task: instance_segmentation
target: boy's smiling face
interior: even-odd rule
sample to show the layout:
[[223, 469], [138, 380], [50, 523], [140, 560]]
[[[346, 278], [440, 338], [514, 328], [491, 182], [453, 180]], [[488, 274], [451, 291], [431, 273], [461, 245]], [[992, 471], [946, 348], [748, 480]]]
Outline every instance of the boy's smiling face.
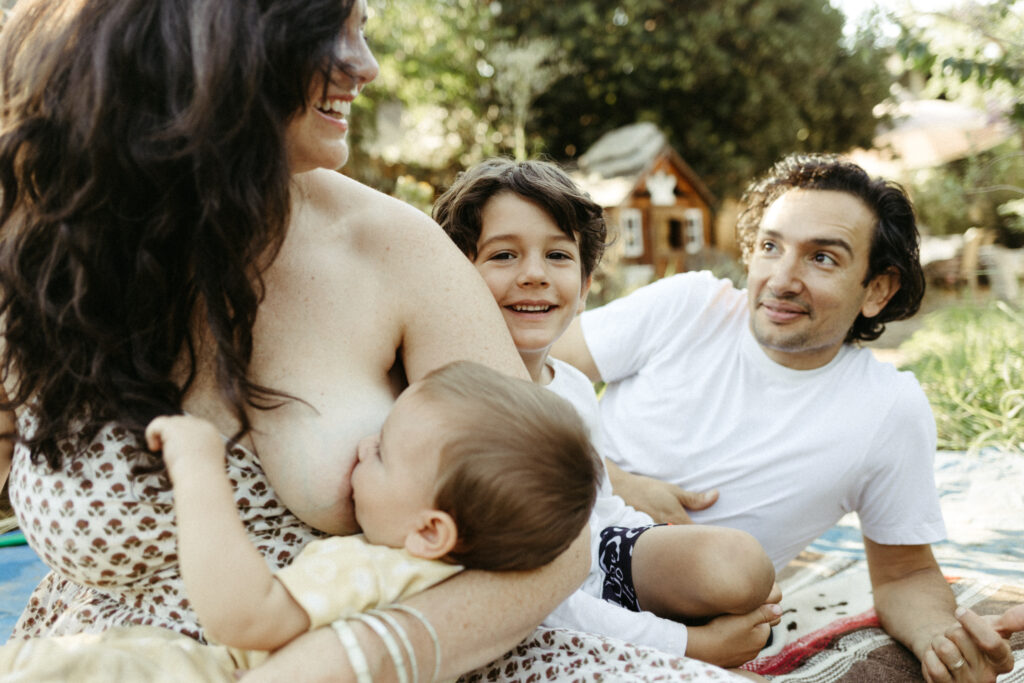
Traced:
[[583, 278], [579, 247], [575, 239], [565, 234], [548, 214], [536, 204], [512, 192], [505, 191], [492, 197], [483, 207], [481, 232], [477, 245], [474, 263], [500, 307], [515, 344], [535, 381], [539, 379], [549, 349], [568, 327], [577, 313], [583, 309], [591, 278]]

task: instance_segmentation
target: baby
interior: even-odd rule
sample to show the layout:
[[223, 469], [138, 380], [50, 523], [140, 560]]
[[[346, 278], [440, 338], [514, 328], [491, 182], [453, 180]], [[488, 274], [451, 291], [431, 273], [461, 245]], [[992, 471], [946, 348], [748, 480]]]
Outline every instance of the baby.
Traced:
[[0, 674], [17, 672], [28, 680], [69, 674], [75, 681], [120, 679], [233, 681], [235, 670], [255, 668], [272, 651], [310, 629], [329, 624], [336, 630], [358, 676], [363, 657], [346, 616], [366, 623], [384, 642], [401, 679], [417, 680], [418, 670], [398, 614], [409, 615], [436, 638], [429, 624], [415, 609], [394, 603], [441, 581], [465, 567], [490, 570], [528, 570], [547, 564], [581, 534], [590, 514], [602, 466], [572, 405], [528, 382], [511, 378], [476, 363], [456, 362], [434, 371], [401, 393], [379, 433], [361, 440], [351, 474], [352, 499], [362, 535], [327, 538], [308, 544], [290, 566], [274, 574], [249, 539], [238, 516], [224, 465], [225, 441], [213, 425], [192, 415], [154, 418], [145, 432], [151, 450], [161, 450], [174, 486], [180, 565], [189, 599], [209, 639], [223, 646], [203, 646], [183, 636], [151, 627], [118, 628], [101, 635], [83, 635], [16, 642], [0, 648]]

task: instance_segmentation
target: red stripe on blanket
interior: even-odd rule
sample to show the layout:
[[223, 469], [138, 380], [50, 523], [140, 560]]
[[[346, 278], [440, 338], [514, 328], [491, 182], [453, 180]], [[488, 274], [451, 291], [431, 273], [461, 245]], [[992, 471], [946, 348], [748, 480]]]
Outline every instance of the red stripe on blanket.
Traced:
[[810, 657], [822, 651], [838, 638], [857, 629], [880, 626], [875, 610], [871, 609], [859, 615], [833, 621], [825, 627], [809, 634], [785, 647], [778, 654], [756, 659], [741, 667], [762, 675], [778, 675], [792, 672]]

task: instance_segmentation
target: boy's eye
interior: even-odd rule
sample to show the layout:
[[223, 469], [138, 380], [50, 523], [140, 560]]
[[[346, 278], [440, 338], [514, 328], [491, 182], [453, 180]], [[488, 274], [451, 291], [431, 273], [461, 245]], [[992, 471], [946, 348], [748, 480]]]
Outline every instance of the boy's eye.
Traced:
[[508, 260], [514, 258], [514, 255], [510, 252], [504, 251], [502, 252], [498, 252], [490, 256], [488, 260]]
[[556, 251], [548, 254], [548, 258], [556, 259], [571, 260], [574, 258], [569, 252]]

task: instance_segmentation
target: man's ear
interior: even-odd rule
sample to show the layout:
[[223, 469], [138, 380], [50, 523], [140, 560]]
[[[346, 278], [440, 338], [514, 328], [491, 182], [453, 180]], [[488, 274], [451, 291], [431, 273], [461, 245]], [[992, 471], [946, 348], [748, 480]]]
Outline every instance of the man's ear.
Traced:
[[894, 268], [889, 268], [888, 270], [875, 276], [867, 285], [867, 293], [860, 313], [866, 318], [872, 318], [878, 315], [900, 288], [900, 279], [898, 271]]
[[454, 548], [458, 539], [457, 527], [454, 520], [448, 513], [438, 510], [426, 510], [421, 512], [416, 528], [407, 535], [405, 541], [405, 549], [412, 555], [425, 559], [439, 559], [445, 556]]
[[586, 277], [582, 284], [579, 302], [576, 313], [578, 315], [582, 313], [585, 310], [587, 297], [592, 283], [592, 274]]

